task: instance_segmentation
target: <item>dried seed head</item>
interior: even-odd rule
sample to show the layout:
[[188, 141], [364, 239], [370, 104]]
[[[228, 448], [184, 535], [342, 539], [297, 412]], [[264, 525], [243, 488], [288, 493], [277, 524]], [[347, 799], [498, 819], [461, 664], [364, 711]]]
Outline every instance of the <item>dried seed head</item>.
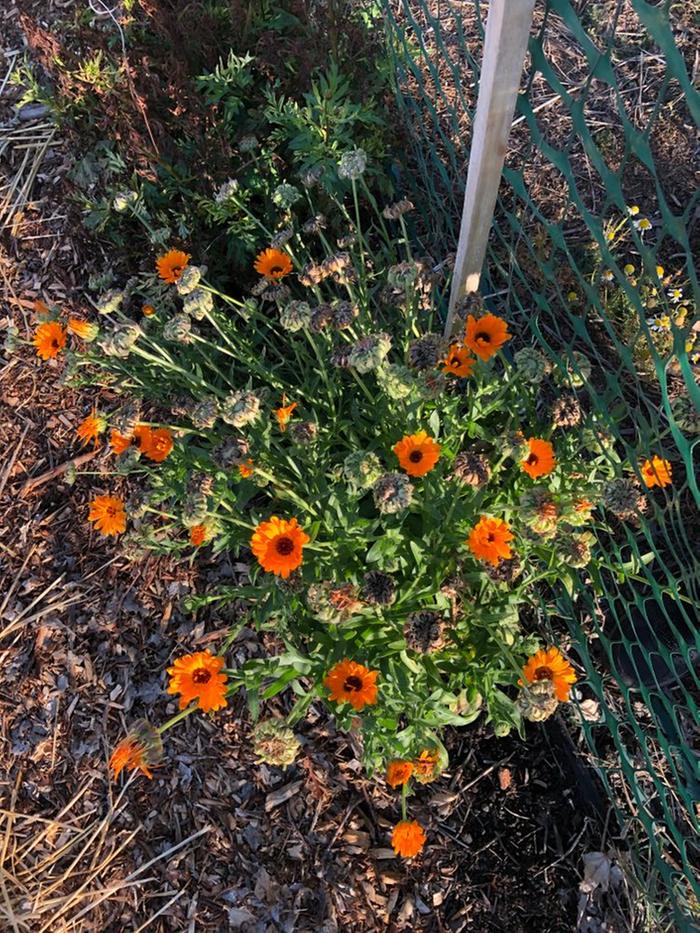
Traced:
[[347, 456], [343, 463], [343, 473], [345, 481], [356, 491], [364, 490], [375, 484], [382, 474], [382, 466], [380, 460], [373, 452], [355, 451]]
[[274, 766], [285, 768], [292, 764], [296, 758], [300, 745], [292, 730], [280, 721], [271, 719], [257, 723], [253, 731], [253, 748], [258, 761]]
[[409, 649], [421, 654], [433, 653], [443, 648], [445, 644], [444, 624], [438, 613], [430, 610], [421, 610], [410, 614], [404, 626], [404, 636]]
[[348, 357], [349, 365], [360, 373], [366, 373], [378, 369], [389, 352], [392, 345], [391, 337], [385, 332], [365, 336], [352, 345]]
[[520, 498], [521, 517], [526, 526], [533, 532], [546, 538], [551, 538], [556, 534], [559, 518], [559, 511], [556, 503], [547, 488], [542, 486], [535, 486], [524, 492]]
[[321, 283], [331, 273], [325, 271], [323, 267], [312, 262], [308, 262], [304, 267], [299, 275], [299, 281], [303, 286], [312, 287]]
[[343, 153], [338, 166], [338, 176], [343, 179], [356, 180], [361, 177], [365, 170], [367, 165], [367, 156], [364, 150], [360, 148]]
[[194, 426], [201, 430], [212, 428], [215, 424], [219, 415], [219, 407], [217, 399], [213, 398], [206, 398], [195, 405], [191, 410], [190, 417]]
[[344, 272], [351, 264], [351, 257], [349, 253], [342, 251], [330, 256], [324, 260], [321, 267], [323, 271], [324, 277], [338, 273]]
[[485, 570], [488, 576], [493, 582], [510, 584], [516, 581], [522, 572], [522, 566], [520, 560], [517, 555], [509, 559], [502, 560], [495, 566], [485, 564]]
[[540, 384], [550, 369], [549, 364], [545, 356], [541, 352], [534, 348], [530, 347], [525, 347], [515, 353], [514, 360], [517, 371], [520, 377], [526, 382], [533, 385]]
[[219, 187], [215, 193], [214, 198], [215, 202], [220, 205], [225, 203], [230, 199], [234, 197], [238, 191], [240, 186], [238, 180], [230, 178]]
[[594, 535], [589, 532], [575, 533], [562, 539], [558, 542], [559, 548], [559, 552], [563, 560], [572, 567], [580, 569], [585, 567], [591, 562], [591, 547], [595, 540]]
[[421, 371], [433, 368], [445, 357], [447, 346], [444, 339], [440, 334], [428, 333], [410, 345], [408, 352], [408, 361], [410, 366]]
[[293, 442], [301, 446], [312, 444], [316, 439], [318, 431], [317, 425], [311, 421], [293, 422], [288, 432]]
[[491, 466], [484, 453], [465, 451], [458, 454], [453, 465], [452, 475], [457, 481], [477, 488], [486, 484], [491, 476]]
[[373, 496], [376, 507], [383, 514], [395, 514], [405, 509], [410, 505], [413, 495], [413, 488], [408, 478], [403, 474], [393, 472], [382, 475], [373, 485]]
[[183, 302], [183, 311], [198, 321], [202, 319], [213, 310], [214, 305], [214, 301], [212, 293], [202, 288], [194, 288], [185, 298]]
[[558, 367], [554, 368], [553, 377], [556, 383], [561, 384], [569, 384], [575, 388], [579, 388], [589, 381], [591, 376], [592, 370], [591, 363], [585, 355], [575, 350], [571, 355], [571, 359], [567, 361], [565, 370]]
[[312, 311], [307, 302], [301, 301], [292, 301], [280, 312], [280, 323], [283, 328], [289, 332], [296, 332], [310, 325], [312, 315]]
[[305, 234], [310, 234], [317, 235], [327, 228], [327, 220], [324, 214], [319, 213], [305, 222], [303, 225], [302, 229]]
[[324, 173], [324, 169], [323, 165], [319, 164], [302, 173], [300, 177], [303, 186], [308, 189], [315, 187], [322, 177]]
[[167, 340], [183, 344], [188, 344], [192, 342], [192, 322], [189, 316], [185, 312], [174, 316], [165, 323], [163, 330], [163, 337]]
[[221, 416], [226, 423], [238, 428], [242, 427], [258, 418], [261, 403], [259, 397], [250, 390], [240, 390], [229, 394], [221, 406]]
[[266, 292], [268, 288], [269, 283], [267, 279], [261, 278], [251, 287], [250, 291], [253, 296], [258, 297], [262, 296], [264, 292]]
[[242, 436], [237, 436], [226, 440], [215, 449], [214, 454], [214, 459], [218, 466], [226, 470], [241, 465], [248, 459], [250, 450], [248, 440]]
[[416, 386], [416, 381], [411, 371], [405, 366], [398, 364], [384, 364], [377, 371], [377, 379], [379, 384], [383, 390], [390, 398], [397, 400], [403, 399], [409, 396], [411, 392]]
[[539, 680], [522, 688], [517, 699], [517, 705], [523, 717], [528, 721], [537, 722], [546, 720], [557, 710], [558, 700], [555, 694], [555, 687], [552, 680]]
[[309, 329], [314, 333], [319, 333], [329, 325], [332, 319], [332, 310], [330, 305], [325, 303], [319, 305], [312, 310], [309, 326]]
[[182, 272], [176, 283], [176, 288], [179, 295], [184, 296], [188, 295], [198, 287], [204, 270], [202, 267], [194, 265], [187, 265]]
[[99, 313], [105, 315], [115, 313], [120, 307], [125, 297], [123, 291], [116, 289], [111, 289], [100, 296], [96, 303], [96, 308]]
[[242, 136], [239, 141], [238, 148], [241, 153], [247, 153], [255, 150], [260, 144], [258, 138], [252, 134]]
[[416, 285], [420, 272], [420, 268], [416, 262], [410, 261], [404, 261], [389, 268], [387, 272], [387, 282], [393, 288], [401, 290], [405, 290], [411, 288]]
[[263, 291], [261, 296], [264, 301], [274, 302], [278, 304], [282, 304], [290, 299], [291, 293], [290, 287], [283, 283], [271, 284]]
[[621, 477], [608, 481], [603, 490], [602, 497], [603, 505], [620, 518], [625, 519], [637, 518], [639, 512], [643, 511], [646, 506], [646, 501], [637, 483], [625, 477]]
[[288, 243], [294, 235], [294, 228], [291, 226], [287, 226], [276, 234], [271, 241], [271, 248], [275, 249], [279, 249]]
[[396, 600], [396, 583], [393, 577], [380, 571], [369, 571], [364, 575], [361, 588], [361, 597], [367, 604], [375, 606], [389, 606]]
[[293, 185], [286, 183], [281, 183], [274, 191], [272, 197], [273, 203], [284, 210], [288, 210], [294, 204], [302, 197], [301, 192]]
[[567, 428], [576, 426], [581, 422], [582, 414], [580, 403], [575, 395], [567, 393], [559, 397], [553, 402], [551, 410], [551, 417], [554, 428]]
[[349, 366], [350, 345], [344, 344], [332, 350], [329, 359], [332, 365], [346, 370]]
[[131, 437], [137, 425], [141, 420], [141, 412], [140, 405], [134, 402], [129, 402], [111, 417], [111, 426], [119, 433], [126, 437]]
[[414, 209], [413, 203], [407, 199], [403, 199], [393, 204], [388, 205], [383, 209], [382, 214], [385, 219], [390, 220], [398, 220], [400, 217]]
[[337, 330], [342, 330], [351, 326], [359, 314], [359, 310], [357, 306], [347, 301], [335, 301], [332, 306], [330, 322], [331, 326]]

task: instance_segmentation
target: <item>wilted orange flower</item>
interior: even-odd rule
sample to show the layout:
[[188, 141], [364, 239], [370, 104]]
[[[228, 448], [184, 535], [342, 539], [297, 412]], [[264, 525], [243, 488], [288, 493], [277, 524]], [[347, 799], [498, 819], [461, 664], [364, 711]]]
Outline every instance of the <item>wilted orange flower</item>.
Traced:
[[582, 514], [589, 513], [595, 508], [594, 503], [584, 499], [579, 499], [574, 502], [574, 509], [577, 513]]
[[173, 448], [173, 437], [171, 432], [166, 428], [159, 428], [153, 429], [144, 425], [139, 425], [135, 430], [134, 435], [137, 439], [141, 452], [147, 457], [155, 462], [163, 462], [168, 456]]
[[426, 841], [426, 835], [423, 829], [419, 823], [415, 821], [401, 821], [394, 828], [391, 839], [392, 846], [396, 854], [406, 858], [411, 858], [419, 854], [422, 850]]
[[289, 274], [293, 268], [291, 260], [288, 254], [278, 249], [272, 248], [268, 248], [260, 253], [255, 260], [254, 267], [259, 274], [270, 280], [278, 280]]
[[70, 317], [68, 321], [67, 327], [70, 332], [81, 339], [88, 341], [93, 340], [97, 334], [99, 329], [96, 324], [87, 321], [79, 318]]
[[447, 356], [443, 362], [443, 371], [462, 378], [465, 378], [471, 375], [475, 362], [474, 358], [470, 354], [468, 348], [459, 344], [454, 344], [450, 346]]
[[294, 402], [289, 405], [284, 404], [286, 400], [283, 395], [281, 407], [273, 410], [282, 433], [286, 431], [286, 427], [288, 422], [291, 418], [293, 412], [297, 406], [298, 402]]
[[376, 705], [378, 689], [376, 683], [379, 671], [372, 671], [360, 664], [344, 658], [332, 668], [324, 678], [324, 684], [330, 692], [330, 699], [340, 703], [349, 702], [356, 711], [360, 711], [367, 705]]
[[107, 422], [103, 416], [97, 415], [94, 409], [92, 413], [82, 420], [76, 429], [76, 434], [81, 443], [85, 445], [93, 441], [97, 448], [100, 434], [105, 430]]
[[40, 316], [47, 316], [51, 313], [48, 305], [44, 301], [40, 299], [36, 299], [34, 302], [34, 311]]
[[144, 304], [142, 308], [142, 314], [147, 317], [155, 315], [156, 311], [155, 307], [150, 304]]
[[239, 464], [238, 468], [240, 476], [243, 478], [247, 478], [253, 475], [254, 471], [254, 465], [252, 459], [248, 458], [244, 463]]
[[132, 438], [122, 434], [117, 429], [112, 429], [110, 433], [110, 438], [109, 442], [113, 451], [117, 456], [123, 453], [132, 445]]
[[126, 528], [126, 514], [123, 502], [119, 497], [105, 496], [96, 496], [90, 503], [88, 520], [92, 522], [97, 530], [108, 537], [123, 533]]
[[556, 696], [560, 702], [565, 702], [569, 699], [570, 686], [576, 682], [577, 678], [573, 668], [556, 647], [550, 647], [546, 649], [541, 649], [528, 659], [523, 671], [524, 678], [530, 683], [543, 680], [551, 680], [554, 686]]
[[484, 361], [488, 360], [512, 337], [508, 332], [506, 321], [492, 314], [487, 314], [476, 320], [472, 315], [468, 316], [465, 338], [465, 345]]
[[651, 459], [647, 459], [643, 464], [641, 468], [642, 479], [648, 488], [652, 488], [655, 486], [663, 487], [672, 484], [672, 467], [669, 461], [654, 455]]
[[512, 550], [509, 543], [514, 537], [510, 530], [509, 525], [503, 520], [482, 516], [470, 533], [467, 543], [473, 555], [496, 566], [501, 559], [510, 559], [512, 555]]
[[202, 524], [191, 526], [189, 533], [190, 542], [194, 547], [198, 547], [205, 543], [208, 536], [207, 527]]
[[264, 570], [286, 578], [301, 565], [303, 557], [302, 553], [303, 547], [311, 539], [299, 526], [296, 518], [288, 520], [272, 516], [269, 520], [261, 523], [257, 526], [251, 538], [250, 545], [253, 553]]
[[33, 337], [32, 342], [36, 349], [37, 355], [44, 360], [56, 357], [66, 344], [66, 330], [56, 321], [48, 321], [39, 325], [36, 330]]
[[183, 656], [175, 660], [174, 665], [166, 670], [171, 678], [167, 690], [167, 694], [180, 694], [179, 708], [183, 709], [196, 699], [200, 709], [204, 712], [216, 711], [226, 706], [226, 693], [227, 675], [221, 672], [224, 665], [224, 659], [206, 650]]
[[158, 732], [152, 725], [145, 720], [139, 720], [133, 726], [126, 737], [116, 746], [110, 758], [109, 764], [115, 781], [124, 768], [137, 769], [150, 779], [153, 777], [151, 769], [159, 764], [162, 758], [163, 750], [162, 741]]
[[413, 772], [414, 768], [412, 761], [400, 760], [392, 760], [387, 764], [386, 781], [392, 787], [402, 786], [409, 780]]
[[413, 766], [416, 779], [421, 783], [429, 783], [437, 777], [440, 764], [440, 753], [438, 749], [424, 749], [413, 762]]
[[400, 465], [409, 475], [418, 477], [426, 474], [434, 467], [439, 458], [441, 448], [424, 430], [415, 434], [404, 436], [392, 449], [398, 458]]
[[545, 440], [536, 438], [531, 438], [527, 441], [529, 450], [528, 454], [521, 462], [521, 468], [525, 472], [532, 478], [536, 478], [547, 475], [553, 471], [556, 465], [556, 460], [553, 447], [551, 443]]
[[156, 259], [156, 265], [158, 273], [161, 279], [168, 283], [173, 284], [178, 281], [188, 264], [191, 257], [189, 254], [179, 250], [171, 250]]

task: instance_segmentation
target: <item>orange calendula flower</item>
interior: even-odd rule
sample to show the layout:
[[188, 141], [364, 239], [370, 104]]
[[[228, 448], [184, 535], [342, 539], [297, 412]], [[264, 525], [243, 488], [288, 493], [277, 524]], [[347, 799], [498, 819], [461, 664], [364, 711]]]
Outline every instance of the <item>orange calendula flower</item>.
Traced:
[[483, 361], [488, 361], [511, 337], [508, 331], [506, 321], [492, 314], [487, 314], [478, 319], [470, 315], [468, 317], [464, 343]]
[[461, 378], [465, 378], [471, 375], [475, 362], [474, 358], [470, 354], [468, 348], [459, 344], [454, 344], [450, 346], [447, 356], [443, 362], [443, 372], [452, 374]]
[[132, 437], [121, 434], [118, 430], [112, 429], [110, 433], [110, 438], [109, 442], [113, 452], [117, 455], [123, 454], [132, 445]]
[[152, 316], [156, 314], [156, 310], [154, 306], [150, 304], [144, 304], [142, 308], [142, 314], [146, 317]]
[[548, 680], [553, 683], [557, 698], [561, 703], [568, 700], [571, 685], [575, 683], [577, 678], [573, 668], [556, 647], [550, 647], [546, 649], [541, 649], [528, 659], [523, 671], [523, 675], [527, 682], [531, 683], [544, 680]]
[[110, 758], [109, 764], [115, 780], [125, 768], [133, 770], [137, 769], [150, 779], [153, 777], [151, 769], [159, 764], [162, 759], [163, 751], [162, 741], [158, 732], [147, 720], [139, 720], [133, 726], [126, 737], [116, 746]]
[[294, 402], [289, 405], [284, 405], [285, 398], [283, 395], [281, 407], [273, 410], [274, 413], [281, 431], [285, 433], [287, 424], [291, 418], [294, 411], [298, 404], [297, 402]]
[[100, 330], [97, 325], [82, 319], [72, 317], [68, 319], [67, 327], [70, 332], [81, 339], [87, 342], [94, 340]]
[[158, 428], [154, 429], [141, 425], [137, 427], [134, 433], [139, 445], [139, 448], [144, 455], [154, 462], [163, 462], [169, 455], [173, 448], [173, 437], [171, 432], [166, 428]]
[[238, 465], [239, 474], [243, 478], [248, 478], [254, 474], [254, 465], [252, 459], [248, 458], [245, 462]]
[[528, 451], [527, 455], [521, 462], [521, 468], [525, 472], [532, 478], [536, 478], [545, 476], [552, 472], [556, 465], [556, 460], [553, 447], [551, 443], [545, 440], [531, 437], [528, 441]]
[[255, 270], [261, 275], [270, 280], [278, 280], [289, 274], [293, 268], [291, 260], [288, 254], [276, 248], [268, 248], [260, 253], [256, 258], [254, 265]]
[[194, 547], [198, 547], [204, 544], [208, 537], [208, 530], [206, 526], [202, 524], [191, 526], [189, 533], [190, 542]]
[[113, 536], [123, 533], [126, 528], [126, 514], [123, 501], [116, 496], [96, 496], [90, 503], [88, 519], [92, 522], [97, 530], [107, 536]]
[[97, 447], [98, 446], [99, 436], [105, 430], [107, 423], [104, 417], [96, 414], [95, 409], [93, 412], [80, 422], [76, 430], [76, 435], [83, 445], [88, 445], [92, 440]]
[[654, 455], [651, 459], [647, 459], [642, 465], [641, 470], [642, 479], [648, 488], [652, 488], [656, 486], [663, 487], [672, 484], [672, 467], [669, 461]]
[[510, 559], [512, 555], [512, 550], [509, 543], [514, 537], [508, 524], [502, 520], [482, 516], [470, 533], [467, 543], [473, 555], [478, 558], [486, 561], [495, 566], [503, 559]]
[[426, 841], [426, 835], [423, 829], [419, 823], [415, 821], [401, 821], [394, 828], [391, 839], [392, 846], [396, 854], [406, 858], [411, 858], [419, 854], [422, 850]]
[[440, 446], [424, 430], [415, 434], [404, 436], [392, 449], [398, 458], [400, 465], [405, 472], [412, 476], [420, 477], [429, 472], [436, 464], [440, 456]]
[[189, 254], [179, 250], [171, 250], [156, 259], [156, 268], [161, 279], [170, 284], [175, 284], [180, 278], [188, 264], [191, 257]]
[[295, 517], [289, 520], [272, 516], [269, 520], [261, 523], [257, 526], [251, 538], [250, 547], [263, 569], [276, 575], [286, 578], [301, 565], [303, 546], [309, 542], [310, 538], [299, 526]]
[[44, 360], [46, 360], [56, 357], [66, 344], [66, 330], [56, 321], [48, 321], [39, 325], [36, 330], [33, 337], [32, 342], [36, 349], [37, 356]]
[[386, 780], [389, 785], [393, 788], [404, 785], [410, 778], [413, 773], [414, 767], [412, 761], [400, 760], [392, 760], [387, 764]]
[[198, 701], [199, 708], [204, 712], [216, 711], [226, 706], [226, 693], [227, 675], [221, 672], [224, 665], [224, 659], [206, 650], [183, 656], [175, 660], [174, 665], [166, 670], [171, 678], [167, 690], [167, 694], [180, 694], [179, 708], [184, 709], [193, 701]]
[[330, 699], [340, 703], [347, 702], [351, 704], [355, 710], [359, 712], [367, 705], [376, 705], [378, 689], [376, 683], [379, 671], [372, 671], [358, 663], [344, 658], [332, 668], [324, 678], [324, 684], [330, 692]]

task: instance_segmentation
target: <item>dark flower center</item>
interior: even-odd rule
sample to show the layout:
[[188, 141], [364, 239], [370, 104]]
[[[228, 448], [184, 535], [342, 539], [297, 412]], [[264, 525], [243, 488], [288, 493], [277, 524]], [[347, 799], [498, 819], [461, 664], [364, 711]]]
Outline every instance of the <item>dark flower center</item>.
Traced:
[[493, 543], [497, 540], [496, 539], [495, 535], [492, 533], [488, 533], [486, 539], [488, 543]]
[[544, 666], [536, 669], [534, 674], [534, 678], [536, 681], [547, 680], [552, 680], [552, 672], [548, 667]]
[[294, 542], [288, 537], [280, 537], [276, 543], [276, 549], [279, 554], [283, 556], [289, 556], [294, 550]]
[[475, 339], [477, 343], [491, 343], [491, 335], [486, 332], [480, 332], [475, 335]]
[[275, 275], [280, 274], [283, 272], [283, 268], [280, 266], [272, 266], [270, 271], [272, 275]]
[[451, 365], [456, 367], [460, 365], [461, 363], [460, 359], [456, 356], [453, 356], [450, 361]]
[[202, 668], [198, 668], [193, 671], [192, 675], [192, 679], [194, 683], [199, 684], [205, 684], [209, 682], [212, 676], [210, 671], [206, 669]]
[[409, 455], [409, 460], [413, 463], [418, 463], [422, 460], [423, 456], [423, 452], [419, 450], [413, 450]]
[[539, 458], [535, 453], [531, 453], [526, 460], [527, 464], [533, 466], [537, 464], [539, 460]]
[[361, 690], [363, 686], [362, 678], [352, 675], [346, 678], [343, 685], [345, 692], [357, 692]]

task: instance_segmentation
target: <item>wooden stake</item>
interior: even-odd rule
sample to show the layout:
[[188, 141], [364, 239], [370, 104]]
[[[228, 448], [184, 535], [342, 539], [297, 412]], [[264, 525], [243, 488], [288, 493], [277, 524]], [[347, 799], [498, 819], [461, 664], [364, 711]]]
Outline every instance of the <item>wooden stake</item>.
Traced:
[[477, 291], [484, 260], [516, 102], [533, 14], [535, 0], [491, 0], [486, 29], [484, 52], [458, 247], [445, 332], [446, 337], [451, 337], [455, 324], [455, 309], [460, 300], [468, 293]]

